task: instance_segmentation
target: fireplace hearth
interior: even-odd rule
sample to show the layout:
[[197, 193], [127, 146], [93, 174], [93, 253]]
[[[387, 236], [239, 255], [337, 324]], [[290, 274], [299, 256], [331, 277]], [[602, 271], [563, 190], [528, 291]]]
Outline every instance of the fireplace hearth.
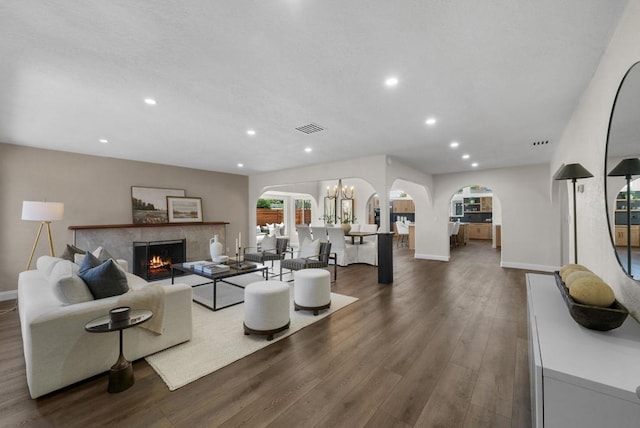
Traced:
[[150, 241], [146, 242], [133, 242], [133, 248], [134, 266], [133, 273], [147, 280], [152, 280], [166, 278], [171, 275], [171, 264], [182, 263], [186, 261], [186, 239], [179, 240]]

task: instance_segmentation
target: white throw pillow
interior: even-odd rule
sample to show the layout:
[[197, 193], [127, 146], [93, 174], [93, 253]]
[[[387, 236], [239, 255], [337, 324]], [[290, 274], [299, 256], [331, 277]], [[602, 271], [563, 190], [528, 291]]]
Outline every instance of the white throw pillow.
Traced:
[[350, 232], [360, 232], [361, 228], [361, 226], [360, 224], [354, 223], [355, 224], [351, 224], [350, 228]]
[[41, 272], [43, 276], [47, 279], [49, 278], [53, 269], [59, 262], [63, 261], [63, 259], [57, 257], [47, 256], [42, 256], [37, 259], [36, 266], [37, 270]]
[[319, 239], [311, 241], [307, 238], [305, 238], [300, 248], [298, 258], [316, 257], [318, 256], [320, 247], [320, 241]]
[[270, 236], [265, 236], [262, 241], [261, 246], [262, 251], [271, 251], [276, 249], [276, 239], [277, 239], [275, 235], [268, 235]]
[[74, 304], [94, 300], [93, 296], [86, 284], [78, 275], [79, 266], [67, 260], [63, 260], [55, 265], [49, 278], [49, 282], [55, 294], [62, 303], [66, 305]]
[[109, 259], [115, 259], [108, 251], [101, 246], [99, 246], [91, 253], [102, 262], [104, 262], [108, 260]]

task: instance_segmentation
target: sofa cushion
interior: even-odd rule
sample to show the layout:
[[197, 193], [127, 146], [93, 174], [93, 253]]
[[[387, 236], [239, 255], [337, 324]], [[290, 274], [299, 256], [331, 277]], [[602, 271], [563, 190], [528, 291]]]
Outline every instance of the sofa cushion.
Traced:
[[122, 294], [129, 290], [126, 275], [117, 265], [117, 264], [112, 258], [97, 266], [88, 268], [83, 271], [83, 266], [88, 266], [92, 263], [87, 261], [96, 257], [88, 252], [79, 271], [79, 276], [84, 280], [95, 299], [100, 299]]
[[299, 258], [316, 257], [319, 255], [320, 243], [319, 239], [313, 241], [308, 239], [309, 238], [304, 238], [303, 242], [300, 249], [298, 256]]
[[37, 259], [36, 266], [37, 270], [41, 272], [45, 279], [49, 278], [53, 269], [57, 263], [61, 262], [63, 259], [57, 257], [47, 256], [42, 256]]
[[67, 260], [62, 260], [54, 266], [49, 277], [49, 282], [56, 296], [63, 304], [67, 305], [85, 302], [94, 300], [93, 296], [86, 284], [78, 275], [79, 266]]
[[87, 252], [86, 251], [74, 246], [75, 245], [67, 244], [65, 249], [62, 255], [61, 256], [62, 259], [67, 260], [73, 262], [75, 261], [75, 254], [84, 254]]

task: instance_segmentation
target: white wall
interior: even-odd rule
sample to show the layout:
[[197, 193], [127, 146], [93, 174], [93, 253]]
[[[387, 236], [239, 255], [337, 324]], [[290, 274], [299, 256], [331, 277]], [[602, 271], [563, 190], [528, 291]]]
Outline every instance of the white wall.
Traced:
[[449, 220], [449, 204], [451, 197], [458, 189], [477, 184], [482, 184], [492, 189], [494, 196], [500, 200], [502, 220], [502, 257], [501, 266], [506, 267], [549, 271], [558, 267], [560, 261], [559, 218], [559, 204], [551, 202], [549, 181], [550, 180], [548, 165], [529, 166], [440, 175], [434, 176], [434, 185], [435, 189], [433, 207], [425, 214], [427, 226], [420, 232], [423, 238], [424, 246], [416, 250], [416, 257], [439, 260], [449, 260], [449, 241], [447, 224]]
[[[605, 212], [604, 181], [606, 173], [604, 159], [609, 119], [615, 95], [623, 77], [631, 65], [640, 60], [640, 0], [630, 0], [626, 10], [598, 67], [589, 86], [583, 96], [560, 140], [552, 162], [551, 174], [563, 164], [579, 162], [593, 174], [593, 178], [580, 180], [579, 184], [584, 184], [584, 192], [577, 195], [578, 225], [578, 243], [579, 261], [607, 281], [614, 289], [618, 298], [627, 306], [637, 319], [640, 312], [640, 285], [626, 276], [619, 265], [612, 249]], [[570, 192], [570, 181], [566, 185], [566, 191]], [[569, 192], [570, 205], [572, 196]]]
[[[320, 189], [320, 182], [342, 179], [344, 183], [351, 179], [358, 178], [364, 180], [371, 186], [372, 192], [379, 194], [380, 206], [388, 206], [388, 195], [393, 181], [399, 178], [425, 186], [432, 184], [431, 176], [420, 172], [400, 163], [385, 155], [378, 155], [346, 161], [310, 166], [260, 174], [249, 177], [249, 201], [256, 201], [258, 196], [268, 189], [279, 187], [295, 186], [295, 183], [311, 183], [316, 186], [319, 198], [326, 193], [326, 185]], [[381, 210], [381, 228], [388, 230], [389, 222], [389, 213], [385, 210]], [[255, 213], [250, 213], [249, 224], [255, 224]], [[361, 198], [360, 203], [366, 203], [366, 198]], [[249, 228], [250, 232], [255, 233], [254, 228]], [[361, 216], [366, 216], [363, 211]]]
[[[128, 224], [132, 223], [131, 198], [131, 186], [138, 186], [185, 189], [187, 196], [202, 197], [204, 221], [227, 221], [226, 236], [234, 236], [247, 231], [247, 194], [248, 178], [243, 176], [163, 165], [26, 147], [0, 143], [0, 239], [3, 244], [0, 249], [0, 300], [3, 292], [16, 290], [18, 273], [25, 268], [38, 227], [38, 223], [21, 220], [22, 200], [47, 200], [65, 203], [64, 219], [51, 224], [55, 254], [61, 255], [67, 243], [73, 243], [73, 232], [67, 228], [71, 225], [91, 225]], [[50, 253], [43, 234], [40, 239], [34, 258]]]

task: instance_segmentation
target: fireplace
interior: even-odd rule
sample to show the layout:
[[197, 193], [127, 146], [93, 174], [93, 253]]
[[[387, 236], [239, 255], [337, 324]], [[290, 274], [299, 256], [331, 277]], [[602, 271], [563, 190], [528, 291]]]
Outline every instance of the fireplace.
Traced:
[[154, 280], [169, 277], [171, 274], [171, 264], [182, 263], [186, 261], [186, 239], [179, 240], [152, 241], [146, 242], [133, 242], [133, 258], [134, 274], [139, 276], [147, 280]]

